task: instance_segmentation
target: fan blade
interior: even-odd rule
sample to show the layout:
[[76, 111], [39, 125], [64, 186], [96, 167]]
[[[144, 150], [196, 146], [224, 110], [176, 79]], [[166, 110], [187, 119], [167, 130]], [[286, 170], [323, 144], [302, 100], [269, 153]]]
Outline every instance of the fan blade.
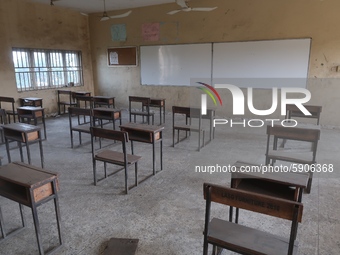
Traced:
[[108, 16], [104, 16], [99, 20], [102, 21], [106, 21], [110, 19]]
[[217, 8], [218, 7], [210, 7], [212, 8], [206, 7], [198, 7], [196, 8], [191, 8], [191, 11], [211, 11]]
[[166, 14], [172, 15], [177, 13], [181, 11], [182, 10], [173, 10], [175, 11], [171, 11]]
[[115, 18], [121, 18], [126, 17], [130, 15], [132, 11], [131, 10], [127, 12], [119, 15], [114, 15], [109, 17], [112, 18], [114, 19]]
[[188, 8], [188, 7], [185, 0], [176, 0], [176, 3], [180, 6], [182, 7], [180, 8]]

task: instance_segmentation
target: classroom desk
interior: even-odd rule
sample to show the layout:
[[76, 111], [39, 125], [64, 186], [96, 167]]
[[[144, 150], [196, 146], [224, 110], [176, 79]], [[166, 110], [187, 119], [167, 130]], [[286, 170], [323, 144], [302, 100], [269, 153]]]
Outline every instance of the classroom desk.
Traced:
[[[256, 169], [261, 169], [261, 167], [268, 167], [240, 161], [238, 161], [232, 166], [236, 166], [237, 172], [232, 172], [231, 177], [231, 187], [234, 188], [262, 194], [272, 196], [279, 198], [284, 199], [300, 202], [302, 201], [302, 195], [303, 191], [307, 186], [309, 178], [309, 174], [281, 172], [241, 172], [240, 169], [242, 167], [249, 167], [256, 166]], [[231, 220], [232, 214], [232, 209], [231, 207], [229, 216]], [[236, 221], [238, 218], [238, 210], [236, 210]]]
[[20, 100], [20, 105], [23, 106], [29, 106], [38, 107], [42, 107], [42, 100], [44, 99], [40, 98], [30, 97], [25, 97], [27, 98], [22, 98], [18, 99]]
[[31, 124], [30, 123], [33, 118], [34, 124], [35, 125], [37, 125], [38, 119], [39, 118], [43, 119], [42, 120], [43, 127], [44, 131], [44, 138], [46, 141], [47, 137], [46, 129], [45, 120], [44, 108], [40, 107], [22, 106], [24, 107], [19, 107], [17, 108], [18, 118], [20, 122], [26, 122], [23, 120], [27, 119], [27, 124]]
[[[21, 215], [22, 227], [19, 228], [9, 233], [6, 232], [4, 220], [0, 209], [0, 224], [2, 236], [2, 241], [12, 236], [22, 230], [25, 226], [25, 221], [23, 213], [23, 204], [31, 208], [39, 251], [40, 255], [53, 253], [62, 246], [62, 239], [60, 219], [60, 213], [58, 199], [58, 193], [59, 189], [58, 180], [58, 174], [53, 172], [48, 171], [29, 165], [22, 163], [14, 162], [0, 167], [0, 195], [14, 201], [19, 203], [20, 215]], [[52, 200], [54, 201], [54, 205], [58, 232], [59, 244], [47, 253], [44, 252], [42, 241], [37, 209], [41, 205]]]
[[156, 142], [160, 142], [160, 160], [161, 170], [163, 169], [162, 152], [162, 132], [164, 128], [163, 126], [148, 125], [144, 124], [130, 123], [125, 124], [120, 126], [121, 130], [121, 131], [125, 131], [128, 132], [129, 136], [129, 140], [131, 141], [131, 146], [132, 154], [134, 154], [133, 149], [133, 141], [148, 143], [152, 144], [153, 148], [153, 175], [157, 174], [156, 173], [156, 169], [155, 148], [155, 144]]
[[94, 108], [95, 107], [99, 106], [97, 107], [105, 106], [115, 108], [115, 97], [101, 96], [94, 96], [93, 99]]
[[96, 107], [98, 108], [93, 108], [92, 111], [94, 119], [99, 119], [101, 127], [103, 128], [103, 124], [102, 120], [107, 120], [112, 121], [113, 125], [113, 130], [115, 130], [115, 121], [118, 120], [120, 121], [120, 126], [121, 124], [121, 110], [110, 108], [100, 107]]
[[23, 163], [24, 161], [22, 149], [22, 143], [26, 144], [28, 163], [31, 164], [31, 160], [30, 153], [29, 144], [39, 143], [40, 154], [41, 158], [41, 165], [43, 169], [44, 163], [42, 143], [40, 127], [24, 123], [13, 123], [2, 126], [4, 134], [5, 140], [6, 149], [9, 163], [11, 162], [11, 159], [9, 147], [9, 141], [17, 141], [20, 152], [21, 160]]

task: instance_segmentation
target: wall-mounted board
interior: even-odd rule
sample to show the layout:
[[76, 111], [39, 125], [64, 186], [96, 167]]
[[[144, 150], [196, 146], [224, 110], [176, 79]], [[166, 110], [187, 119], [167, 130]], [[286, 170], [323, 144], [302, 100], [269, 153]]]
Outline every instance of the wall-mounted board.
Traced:
[[204, 44], [186, 44], [150, 46], [141, 46], [140, 49], [141, 71], [141, 85], [164, 85], [185, 86], [189, 86], [193, 80], [202, 78], [206, 79], [211, 77], [212, 49], [212, 43], [208, 43]]
[[278, 87], [306, 87], [306, 82], [308, 75], [308, 70], [311, 38], [293, 39], [258, 41], [236, 42], [193, 44], [146, 46], [140, 46], [141, 74], [141, 84], [146, 85], [192, 85], [197, 81], [210, 82], [212, 78], [212, 84], [223, 83], [233, 84], [242, 87], [267, 88]]
[[218, 43], [213, 43], [213, 66], [212, 70], [213, 84], [230, 82], [241, 87], [268, 88], [273, 87], [305, 87], [308, 75], [308, 71], [311, 39], [291, 39], [279, 40], [257, 41]]
[[133, 47], [121, 47], [109, 48], [107, 51], [108, 61], [108, 65], [111, 66], [136, 66], [137, 64], [137, 50], [136, 46], [131, 46]]

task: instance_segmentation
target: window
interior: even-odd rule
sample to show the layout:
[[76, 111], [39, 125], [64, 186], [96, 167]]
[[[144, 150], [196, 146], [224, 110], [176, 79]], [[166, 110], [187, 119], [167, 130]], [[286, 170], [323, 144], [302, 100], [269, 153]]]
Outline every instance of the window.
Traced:
[[62, 87], [67, 86], [79, 86], [83, 85], [83, 80], [81, 56], [81, 51], [50, 50], [40, 49], [33, 49], [13, 48], [12, 50], [16, 81], [18, 91], [36, 90]]

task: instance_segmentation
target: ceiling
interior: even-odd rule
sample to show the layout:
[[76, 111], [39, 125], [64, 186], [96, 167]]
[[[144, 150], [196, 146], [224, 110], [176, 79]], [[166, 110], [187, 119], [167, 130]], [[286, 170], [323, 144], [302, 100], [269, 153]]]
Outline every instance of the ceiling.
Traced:
[[[104, 0], [53, 0], [53, 4], [56, 6], [62, 7], [74, 10], [79, 12], [88, 14], [93, 13], [103, 12], [104, 4]], [[106, 4], [106, 10], [108, 11], [126, 9], [141, 7], [169, 3], [175, 3], [177, 0], [105, 0]], [[50, 5], [50, 0], [26, 0], [32, 2], [46, 4]]]

